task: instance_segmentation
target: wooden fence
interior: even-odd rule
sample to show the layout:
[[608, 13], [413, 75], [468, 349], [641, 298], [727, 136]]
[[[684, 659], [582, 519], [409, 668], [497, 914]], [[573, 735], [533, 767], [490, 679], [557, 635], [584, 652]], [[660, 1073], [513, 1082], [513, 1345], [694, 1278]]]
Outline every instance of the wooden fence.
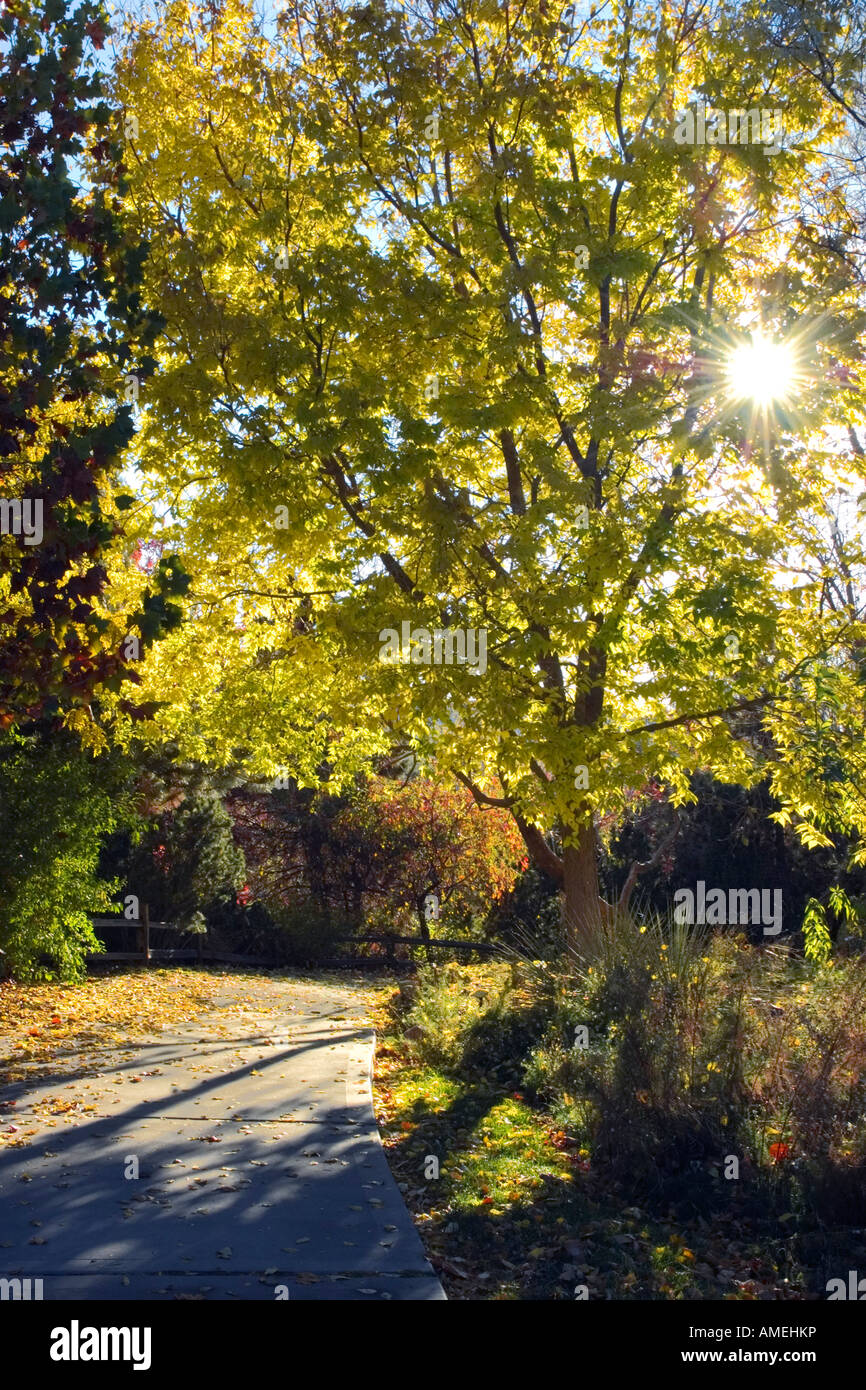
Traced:
[[117, 929], [132, 930], [136, 932], [138, 939], [138, 948], [133, 951], [108, 951], [88, 954], [88, 960], [102, 961], [111, 960], [139, 960], [148, 961], [155, 958], [192, 959], [201, 959], [201, 949], [178, 949], [155, 948], [151, 945], [151, 931], [178, 931], [171, 923], [151, 922], [147, 905], [143, 905], [141, 918], [137, 920], [129, 920], [124, 918], [91, 916], [91, 925], [98, 930]]
[[[275, 960], [246, 954], [217, 951], [209, 945], [206, 933], [198, 934], [195, 948], [180, 948], [154, 947], [151, 943], [151, 932], [179, 932], [179, 928], [170, 923], [150, 921], [148, 908], [143, 904], [141, 920], [134, 921], [115, 917], [91, 917], [93, 928], [100, 930], [124, 928], [137, 931], [137, 949], [132, 951], [108, 951], [89, 954], [87, 958], [90, 962], [111, 961], [189, 961], [245, 964], [253, 966], [274, 966]], [[346, 945], [350, 947], [356, 944], [379, 944], [387, 947], [383, 955], [338, 957], [319, 963], [325, 966], [341, 966], [352, 968], [381, 964], [392, 966], [399, 964], [394, 951], [397, 946], [405, 946], [412, 950], [423, 949], [431, 960], [433, 948], [440, 950], [475, 952], [488, 956], [501, 953], [501, 947], [494, 943], [451, 939], [362, 934], [347, 938]]]

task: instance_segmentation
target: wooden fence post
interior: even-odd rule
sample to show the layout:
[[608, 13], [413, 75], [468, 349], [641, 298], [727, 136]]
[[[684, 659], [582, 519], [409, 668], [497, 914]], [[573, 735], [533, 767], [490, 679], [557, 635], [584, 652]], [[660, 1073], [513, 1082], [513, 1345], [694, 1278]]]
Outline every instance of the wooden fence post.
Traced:
[[149, 962], [149, 932], [150, 928], [149, 905], [145, 903], [142, 909], [142, 923], [141, 934], [142, 952], [145, 963]]

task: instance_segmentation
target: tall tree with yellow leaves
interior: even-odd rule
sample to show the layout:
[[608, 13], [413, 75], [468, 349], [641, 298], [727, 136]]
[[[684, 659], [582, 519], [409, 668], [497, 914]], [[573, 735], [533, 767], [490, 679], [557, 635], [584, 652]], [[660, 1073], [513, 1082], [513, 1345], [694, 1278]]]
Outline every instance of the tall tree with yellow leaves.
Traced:
[[[848, 435], [862, 421], [863, 302], [843, 246], [853, 230], [844, 185], [830, 178], [822, 150], [844, 132], [845, 111], [760, 33], [758, 1], [615, 0], [597, 11], [548, 2], [292, 0], [270, 27], [242, 0], [206, 7], [179, 0], [129, 29], [116, 68], [117, 95], [138, 130], [128, 152], [130, 229], [151, 241], [145, 292], [169, 325], [143, 400], [136, 464], [195, 578], [189, 627], [156, 650], [143, 676], [153, 698], [174, 700], [163, 725], [190, 750], [316, 781], [324, 761], [335, 781], [398, 741], [457, 776], [481, 804], [509, 808], [534, 859], [561, 882], [571, 945], [580, 950], [605, 913], [597, 876], [597, 825], [653, 776], [681, 803], [696, 768], [744, 785], [768, 776], [782, 809], [816, 843], [837, 823], [866, 828], [854, 774], [829, 775], [828, 745], [853, 757], [864, 693], [850, 641], [864, 637], [858, 606], [844, 612], [825, 602], [821, 535], [831, 491], [862, 489], [865, 468]], [[836, 229], [832, 247], [812, 211], [816, 187]], [[844, 561], [856, 579], [863, 556], [856, 529]]]

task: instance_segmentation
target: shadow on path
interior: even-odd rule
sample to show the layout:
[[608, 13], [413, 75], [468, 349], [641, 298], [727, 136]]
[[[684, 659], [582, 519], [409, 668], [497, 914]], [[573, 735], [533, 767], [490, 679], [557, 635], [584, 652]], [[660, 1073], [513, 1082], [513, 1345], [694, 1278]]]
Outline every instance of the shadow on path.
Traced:
[[[100, 1050], [98, 1069], [78, 1052], [67, 1055], [0, 1090], [0, 1102], [16, 1101], [0, 1123], [34, 1131], [28, 1143], [0, 1149], [0, 1278], [42, 1277], [44, 1298], [355, 1298], [440, 1299], [444, 1297], [386, 1162], [374, 1120], [369, 1078], [373, 1031], [363, 1024], [361, 1000], [350, 991], [281, 979], [244, 980], [244, 999], [281, 1015], [263, 1017], [261, 1031], [249, 1017], [221, 1022], [220, 1036], [208, 1036], [208, 1027], [186, 1028], [157, 1041]], [[89, 1110], [63, 1111], [68, 1103]]]

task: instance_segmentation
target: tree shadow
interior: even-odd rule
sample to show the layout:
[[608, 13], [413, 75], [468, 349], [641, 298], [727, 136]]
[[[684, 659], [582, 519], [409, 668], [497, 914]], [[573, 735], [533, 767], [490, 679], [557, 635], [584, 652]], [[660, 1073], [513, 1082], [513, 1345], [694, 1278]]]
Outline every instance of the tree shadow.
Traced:
[[[0, 1149], [0, 1196], [4, 1209], [0, 1278], [43, 1277], [47, 1299], [60, 1280], [65, 1291], [79, 1278], [89, 1298], [120, 1297], [119, 1281], [149, 1279], [156, 1297], [174, 1281], [232, 1290], [240, 1297], [271, 1297], [280, 1281], [316, 1286], [344, 1298], [335, 1281], [353, 1277], [426, 1280], [424, 1298], [433, 1284], [421, 1244], [388, 1168], [366, 1091], [368, 1026], [326, 1027], [341, 1011], [334, 1008], [297, 1020], [298, 1038], [263, 1048], [263, 1034], [248, 1029], [236, 1036], [198, 1040], [198, 1034], [125, 1045], [104, 1055], [104, 1068], [75, 1067], [75, 1050], [27, 1079], [2, 1088], [0, 1099], [22, 1101], [63, 1084], [63, 1096], [75, 1098], [78, 1082], [99, 1077], [107, 1092], [107, 1077], [151, 1071], [147, 1084], [160, 1090], [134, 1100], [125, 1084], [120, 1105], [103, 1114], [78, 1118], [74, 1128], [47, 1128], [43, 1116], [5, 1115], [39, 1131], [27, 1146]], [[190, 1060], [218, 1069], [193, 1079], [189, 1074]], [[325, 1059], [336, 1046], [346, 1085]], [[207, 1101], [206, 1114], [196, 1113], [195, 1101]], [[258, 1055], [241, 1059], [237, 1054], [252, 1047]], [[359, 1082], [357, 1094], [349, 1090], [352, 1074]], [[286, 1112], [280, 1113], [280, 1089], [285, 1093]]]

